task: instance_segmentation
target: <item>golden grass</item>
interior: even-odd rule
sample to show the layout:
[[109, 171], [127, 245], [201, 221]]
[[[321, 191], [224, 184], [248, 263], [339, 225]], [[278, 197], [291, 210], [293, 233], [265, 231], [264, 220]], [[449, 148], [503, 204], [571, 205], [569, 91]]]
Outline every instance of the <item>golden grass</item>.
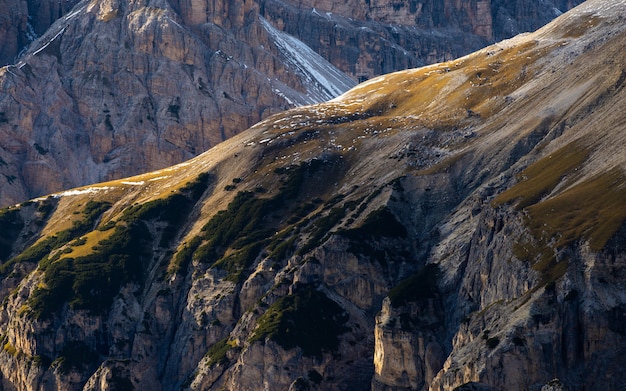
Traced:
[[576, 143], [572, 143], [562, 148], [527, 167], [522, 173], [518, 175], [519, 182], [515, 185], [497, 196], [493, 202], [495, 206], [508, 203], [512, 201], [517, 201], [516, 209], [520, 210], [536, 203], [549, 194], [562, 180], [567, 175], [571, 175], [575, 173], [577, 168], [588, 158], [589, 154], [587, 149]]
[[552, 198], [529, 207], [528, 210], [530, 219], [529, 226], [534, 232], [545, 231], [557, 238], [556, 247], [562, 247], [580, 239], [585, 239], [589, 241], [590, 248], [594, 251], [600, 251], [620, 228], [626, 219], [626, 177], [620, 169], [617, 168], [575, 186]]
[[95, 229], [80, 237], [86, 239], [84, 243], [80, 245], [72, 247], [72, 252], [61, 255], [60, 259], [69, 258], [76, 258], [89, 255], [94, 252], [93, 247], [97, 246], [99, 242], [100, 242], [108, 238], [116, 229], [110, 229], [105, 231], [101, 231], [97, 229]]
[[558, 44], [541, 46], [535, 41], [529, 41], [522, 44], [505, 48], [494, 46], [492, 51], [483, 51], [465, 58], [424, 68], [387, 75], [382, 79], [362, 88], [357, 87], [353, 92], [348, 94], [348, 98], [360, 99], [369, 98], [363, 102], [363, 111], [382, 116], [418, 116], [425, 127], [444, 128], [457, 125], [473, 116], [488, 117], [498, 112], [505, 103], [504, 99], [499, 99], [511, 93], [533, 77], [533, 64]]
[[577, 38], [581, 36], [586, 33], [589, 29], [598, 25], [602, 19], [602, 18], [596, 15], [590, 15], [585, 18], [576, 18], [569, 22], [561, 23], [558, 25], [561, 32], [563, 38]]

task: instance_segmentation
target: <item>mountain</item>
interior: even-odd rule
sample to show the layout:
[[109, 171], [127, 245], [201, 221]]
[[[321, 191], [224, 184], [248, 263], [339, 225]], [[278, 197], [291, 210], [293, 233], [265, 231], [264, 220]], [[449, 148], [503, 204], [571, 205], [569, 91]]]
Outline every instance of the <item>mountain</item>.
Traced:
[[537, 28], [578, 2], [526, 0], [511, 2], [428, 2], [366, 3], [354, 0], [341, 5], [326, 1], [292, 2], [269, 1], [147, 0], [67, 1], [55, 2], [0, 0], [0, 61], [11, 64], [0, 70], [0, 206], [5, 206], [56, 191], [160, 169], [189, 159], [274, 113], [295, 106], [329, 100], [355, 85], [355, 80], [364, 80], [381, 74], [453, 58], [481, 48], [499, 37]]
[[539, 31], [509, 39], [456, 60], [373, 78], [329, 102], [297, 108], [272, 116], [185, 163], [138, 176], [65, 191], [5, 209], [0, 213], [1, 334], [0, 377], [3, 390], [105, 389], [440, 390], [619, 389], [626, 356], [625, 228], [624, 145], [626, 63], [622, 54], [626, 38], [626, 1], [591, 0], [563, 15]]
[[0, 69], [0, 161], [4, 184], [0, 196], [2, 204], [64, 189], [166, 167], [194, 156], [275, 112], [294, 106], [329, 100], [356, 83], [297, 40], [273, 29], [254, 10], [242, 9], [228, 13], [227, 28], [217, 23], [204, 23], [195, 27], [184, 25], [185, 21], [167, 2], [156, 0], [137, 2], [121, 1], [108, 2], [81, 2], [31, 45], [16, 64]]

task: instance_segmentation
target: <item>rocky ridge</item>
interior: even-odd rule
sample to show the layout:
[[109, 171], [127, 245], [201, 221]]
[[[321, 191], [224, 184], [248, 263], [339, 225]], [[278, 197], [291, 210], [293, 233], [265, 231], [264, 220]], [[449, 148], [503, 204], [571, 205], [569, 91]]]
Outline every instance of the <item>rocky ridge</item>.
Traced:
[[624, 1], [593, 0], [562, 16], [536, 33], [520, 36], [453, 61], [375, 78], [326, 103], [298, 108], [272, 116], [186, 163], [135, 177], [75, 189], [1, 210], [0, 226], [8, 239], [0, 241], [2, 292], [0, 371], [3, 389], [243, 389], [398, 390], [506, 389], [537, 390], [558, 385], [570, 390], [617, 389], [626, 345], [624, 325], [624, 168], [623, 135], [626, 68], [621, 53], [626, 39]]
[[56, 191], [159, 169], [193, 157], [273, 113], [295, 106], [329, 99], [360, 81], [380, 74], [455, 58], [503, 37], [540, 26], [578, 2], [522, 0], [511, 2], [444, 2], [440, 8], [436, 2], [362, 3], [357, 0], [338, 4], [324, 1], [293, 2], [265, 1], [130, 1], [126, 0], [45, 2], [4, 0], [0, 7], [0, 63], [10, 63], [0, 71], [0, 160], [0, 207]]

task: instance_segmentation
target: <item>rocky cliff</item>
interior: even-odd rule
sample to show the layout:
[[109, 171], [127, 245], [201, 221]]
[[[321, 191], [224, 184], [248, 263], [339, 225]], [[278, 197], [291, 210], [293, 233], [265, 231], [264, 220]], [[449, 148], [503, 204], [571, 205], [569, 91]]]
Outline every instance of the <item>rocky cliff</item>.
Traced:
[[0, 70], [0, 201], [1, 207], [55, 191], [162, 168], [191, 158], [275, 112], [295, 106], [330, 99], [354, 85], [354, 81], [401, 69], [452, 59], [502, 37], [538, 27], [572, 5], [568, 2], [521, 1], [501, 3], [484, 1], [462, 2], [425, 2], [373, 3], [312, 1], [308, 2], [172, 0], [132, 2], [127, 0], [42, 2], [5, 0], [0, 5], [0, 63], [12, 64]]
[[563, 388], [570, 390], [618, 390], [626, 346], [623, 262], [626, 258], [623, 130], [626, 69], [622, 54], [625, 40], [625, 1], [593, 0], [567, 13], [536, 33], [523, 35], [456, 60], [375, 78], [328, 102], [276, 114], [185, 163], [138, 176], [65, 191], [2, 210], [0, 214], [1, 334], [0, 379], [3, 389], [300, 390], [479, 390]]
[[193, 28], [183, 26], [184, 21], [166, 1], [129, 2], [125, 1], [83, 2], [55, 23], [41, 38], [34, 42], [16, 64], [0, 69], [0, 131], [3, 184], [0, 199], [2, 204], [78, 185], [126, 176], [175, 164], [191, 157], [244, 129], [272, 113], [292, 106], [330, 99], [353, 85], [353, 81], [298, 41], [271, 30], [258, 14], [248, 10], [241, 11], [246, 18], [246, 25], [229, 28], [210, 22]]

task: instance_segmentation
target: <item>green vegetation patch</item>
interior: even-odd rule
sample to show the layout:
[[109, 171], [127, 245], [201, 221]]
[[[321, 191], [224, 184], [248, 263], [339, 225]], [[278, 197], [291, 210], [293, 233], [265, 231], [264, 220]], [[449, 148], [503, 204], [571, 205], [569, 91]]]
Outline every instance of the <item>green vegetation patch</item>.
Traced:
[[302, 255], [306, 254], [314, 248], [320, 245], [329, 234], [330, 230], [340, 222], [344, 218], [346, 211], [344, 207], [334, 207], [324, 216], [317, 219], [313, 224], [311, 228], [311, 233], [308, 242], [297, 250], [297, 254]]
[[160, 246], [166, 246], [180, 229], [187, 215], [208, 186], [208, 174], [201, 174], [195, 181], [189, 183], [170, 197], [149, 202], [126, 209], [120, 220], [107, 229], [114, 229], [113, 233], [93, 247], [93, 252], [87, 255], [75, 258], [63, 257], [58, 252], [53, 258], [47, 258], [50, 251], [93, 229], [96, 220], [111, 204], [88, 202], [84, 211], [86, 218], [74, 224], [73, 228], [46, 239], [37, 248], [36, 254], [30, 254], [31, 259], [40, 260], [40, 270], [44, 273], [43, 282], [32, 294], [28, 303], [35, 318], [49, 318], [67, 303], [73, 309], [84, 309], [96, 314], [107, 310], [123, 285], [132, 282], [142, 285], [145, 277], [144, 272], [151, 255], [150, 250], [155, 239], [150, 233], [147, 223], [158, 221], [165, 222], [166, 226], [161, 235]]
[[249, 342], [262, 341], [269, 339], [274, 341], [285, 349], [300, 347], [304, 355], [320, 357], [323, 352], [332, 352], [337, 350], [339, 343], [339, 336], [350, 330], [346, 325], [349, 317], [339, 305], [313, 286], [308, 284], [300, 286], [293, 295], [284, 296], [270, 306], [264, 314], [259, 318], [257, 327]]
[[[82, 219], [74, 221], [72, 227], [68, 229], [57, 233], [37, 242], [26, 249], [21, 253], [0, 266], [0, 276], [4, 276], [12, 270], [14, 265], [18, 263], [35, 263], [47, 260], [49, 255], [52, 251], [81, 236], [88, 232], [94, 225], [103, 212], [110, 208], [111, 204], [107, 202], [101, 202], [89, 201], [82, 212]], [[48, 218], [54, 208], [52, 202], [44, 201], [37, 207], [37, 211], [41, 216], [41, 218]]]
[[[281, 176], [279, 190], [273, 197], [264, 197], [257, 191], [239, 191], [226, 209], [216, 213], [202, 229], [200, 235], [184, 245], [174, 257], [168, 269], [168, 275], [182, 272], [193, 259], [228, 272], [225, 279], [237, 282], [244, 281], [250, 266], [265, 247], [269, 246], [275, 261], [279, 262], [293, 250], [295, 239], [286, 237], [294, 231], [283, 229], [296, 223], [315, 210], [323, 201], [317, 198], [310, 202], [302, 202], [295, 210], [292, 206], [302, 199], [313, 194], [309, 180], [334, 170], [335, 160], [313, 160], [297, 165], [276, 169], [275, 173]], [[337, 220], [338, 211], [331, 211], [319, 220], [313, 228], [311, 243], [317, 243], [318, 237], [327, 234], [328, 225]], [[285, 223], [282, 219], [290, 210], [296, 213], [296, 218]], [[274, 234], [282, 230], [286, 236]], [[235, 178], [234, 182], [240, 183], [241, 179]]]
[[132, 222], [140, 219], [145, 221], [152, 220], [157, 220], [166, 223], [166, 225], [161, 236], [160, 247], [166, 248], [180, 230], [188, 215], [191, 210], [208, 187], [210, 178], [209, 173], [202, 173], [193, 182], [189, 182], [176, 193], [166, 198], [159, 199], [134, 206], [125, 210], [121, 221]]
[[225, 270], [228, 274], [226, 278], [228, 280], [236, 283], [240, 283], [244, 281], [247, 275], [246, 270], [251, 266], [263, 247], [265, 240], [247, 245], [245, 247], [236, 250], [224, 257], [214, 264], [215, 267]]
[[67, 302], [74, 309], [86, 309], [94, 313], [99, 313], [109, 308], [122, 285], [134, 281], [141, 284], [143, 280], [144, 260], [149, 255], [146, 251], [151, 236], [144, 222], [140, 221], [126, 226], [118, 226], [113, 234], [107, 239], [100, 242], [93, 253], [83, 257], [73, 258], [63, 258], [41, 264], [41, 268], [44, 274], [42, 286], [37, 287], [29, 299], [28, 303], [35, 319], [49, 318]]
[[212, 367], [216, 365], [226, 365], [230, 362], [226, 354], [234, 347], [229, 344], [229, 340], [228, 337], [217, 342], [210, 347], [205, 356], [209, 358], [207, 363], [208, 367]]
[[434, 264], [428, 264], [415, 274], [402, 281], [395, 287], [391, 289], [388, 295], [391, 301], [392, 306], [397, 308], [410, 302], [416, 302], [423, 299], [434, 298], [437, 292], [437, 283], [440, 273], [438, 265]]
[[172, 260], [168, 266], [166, 277], [172, 276], [176, 274], [186, 274], [188, 267], [192, 260], [192, 256], [202, 241], [201, 237], [196, 236], [187, 243], [184, 243], [180, 249], [174, 256]]

